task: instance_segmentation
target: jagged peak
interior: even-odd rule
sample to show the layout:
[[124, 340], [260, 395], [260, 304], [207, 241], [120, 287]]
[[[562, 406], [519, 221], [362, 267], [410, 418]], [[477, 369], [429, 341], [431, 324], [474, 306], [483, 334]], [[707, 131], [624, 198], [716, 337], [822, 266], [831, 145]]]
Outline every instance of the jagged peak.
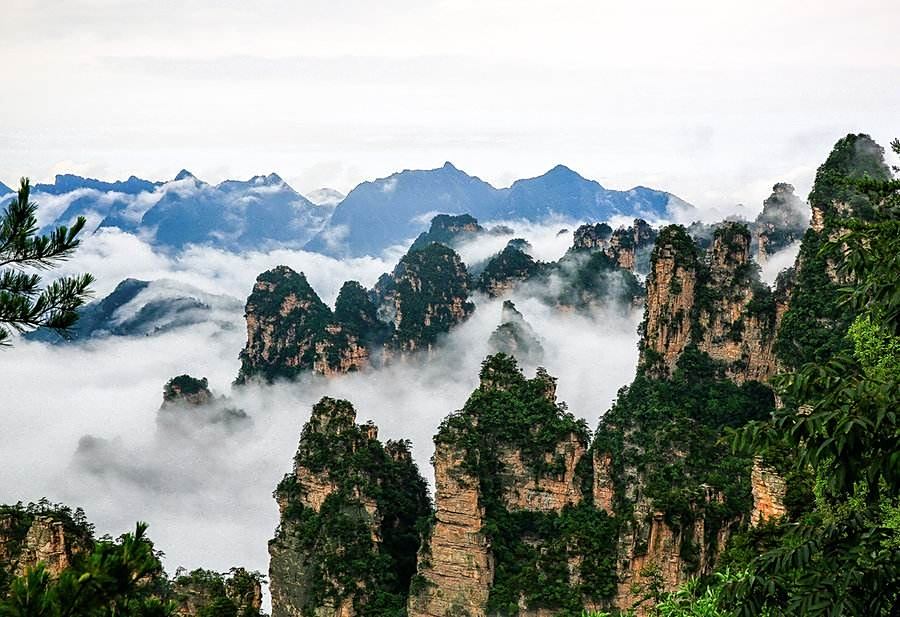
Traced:
[[514, 303], [510, 300], [504, 300], [501, 309], [501, 323], [516, 321], [524, 320], [522, 313], [518, 311]]
[[189, 179], [198, 180], [192, 173], [185, 169], [183, 169], [175, 176], [174, 181], [181, 181]]
[[331, 434], [338, 435], [348, 430], [356, 428], [356, 412], [354, 406], [349, 401], [342, 399], [336, 399], [326, 396], [313, 406], [309, 422], [307, 426], [310, 432], [322, 434]]

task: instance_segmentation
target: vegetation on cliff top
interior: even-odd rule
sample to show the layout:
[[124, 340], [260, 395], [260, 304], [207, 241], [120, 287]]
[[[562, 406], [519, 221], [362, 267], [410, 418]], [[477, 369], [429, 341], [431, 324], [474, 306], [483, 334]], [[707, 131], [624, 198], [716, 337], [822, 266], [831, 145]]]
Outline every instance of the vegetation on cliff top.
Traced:
[[[273, 577], [290, 576], [305, 588], [291, 599], [305, 615], [312, 615], [316, 608], [328, 605], [336, 606], [349, 598], [358, 614], [393, 616], [404, 610], [411, 580], [416, 568], [416, 557], [424, 524], [430, 520], [431, 504], [426, 485], [413, 461], [406, 441], [380, 443], [374, 435], [375, 425], [356, 425], [353, 406], [347, 401], [324, 398], [314, 407], [310, 420], [303, 429], [293, 471], [285, 476], [274, 494], [283, 507], [281, 523], [273, 541]], [[306, 484], [312, 475], [323, 475], [334, 487], [317, 512], [304, 501], [308, 489]], [[366, 502], [375, 504], [375, 513], [366, 510]]]
[[[490, 542], [495, 568], [487, 609], [488, 614], [517, 615], [521, 597], [530, 609], [548, 608], [562, 615], [579, 615], [585, 601], [609, 597], [615, 593], [615, 539], [618, 531], [615, 521], [590, 504], [590, 460], [583, 458], [577, 470], [585, 497], [579, 505], [567, 505], [559, 512], [509, 511], [504, 499], [504, 466], [500, 459], [505, 452], [517, 452], [530, 475], [537, 479], [557, 477], [565, 470], [565, 461], [555, 452], [558, 443], [572, 439], [586, 448], [590, 434], [584, 421], [577, 419], [555, 400], [555, 379], [539, 368], [535, 378], [526, 380], [513, 357], [497, 353], [483, 361], [480, 384], [461, 411], [445, 418], [434, 441], [463, 451], [463, 468], [478, 479], [485, 514], [483, 530]], [[581, 557], [576, 584], [570, 574], [570, 558]]]

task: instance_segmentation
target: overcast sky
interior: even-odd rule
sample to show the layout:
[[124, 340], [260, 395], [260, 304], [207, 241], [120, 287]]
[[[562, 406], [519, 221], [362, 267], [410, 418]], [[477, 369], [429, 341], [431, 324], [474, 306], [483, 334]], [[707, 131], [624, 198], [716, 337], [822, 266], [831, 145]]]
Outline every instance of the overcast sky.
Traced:
[[341, 190], [400, 169], [437, 167], [446, 160], [499, 186], [564, 163], [614, 189], [641, 184], [669, 190], [698, 205], [726, 207], [741, 201], [756, 210], [774, 181], [793, 181], [805, 195], [815, 169], [837, 138], [850, 131], [867, 131], [885, 145], [900, 129], [900, 4], [896, 0], [731, 2], [726, 0], [585, 1], [479, 0], [350, 0], [254, 1], [2, 0], [1, 65], [6, 88], [0, 102], [0, 179], [11, 186], [21, 174], [43, 181], [62, 171], [110, 179], [133, 175], [168, 180], [183, 166], [209, 182], [276, 171], [301, 192], [327, 185]]

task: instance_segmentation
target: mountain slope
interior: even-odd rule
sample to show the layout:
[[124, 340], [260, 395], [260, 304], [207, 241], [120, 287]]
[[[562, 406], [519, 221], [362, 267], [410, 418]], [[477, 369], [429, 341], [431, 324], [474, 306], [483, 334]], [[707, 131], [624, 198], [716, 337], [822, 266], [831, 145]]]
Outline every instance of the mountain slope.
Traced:
[[[302, 246], [321, 225], [330, 213], [330, 208], [315, 205], [298, 193], [274, 173], [267, 176], [256, 176], [245, 182], [229, 180], [215, 186], [205, 183], [184, 170], [172, 182], [162, 186], [163, 196], [142, 215], [138, 228], [155, 231], [155, 239], [158, 244], [174, 248], [182, 248], [189, 244], [210, 244], [231, 249], [262, 249], [269, 245]], [[112, 215], [103, 224], [122, 226], [123, 220]]]
[[554, 216], [575, 220], [605, 220], [616, 215], [660, 218], [669, 213], [670, 206], [685, 207], [684, 201], [665, 192], [639, 187], [626, 191], [609, 190], [561, 165], [536, 178], [518, 180], [508, 189], [499, 189], [458, 169], [448, 162], [436, 170], [408, 170], [357, 186], [336, 208], [329, 224], [305, 248], [335, 256], [359, 256], [379, 253], [393, 244], [403, 243], [424, 230], [434, 214], [469, 214], [480, 220], [521, 219], [540, 221]]

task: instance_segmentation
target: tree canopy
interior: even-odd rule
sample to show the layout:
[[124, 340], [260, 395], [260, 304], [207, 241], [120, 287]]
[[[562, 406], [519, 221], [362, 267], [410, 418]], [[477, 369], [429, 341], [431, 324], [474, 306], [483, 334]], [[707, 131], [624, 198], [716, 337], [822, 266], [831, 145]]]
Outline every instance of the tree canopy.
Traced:
[[23, 178], [16, 198], [7, 206], [0, 219], [0, 345], [9, 345], [12, 332], [24, 332], [41, 326], [64, 333], [78, 320], [77, 310], [89, 298], [93, 275], [87, 274], [57, 278], [45, 286], [41, 286], [41, 277], [36, 270], [48, 270], [70, 257], [80, 243], [78, 236], [85, 224], [85, 218], [80, 216], [71, 227], [59, 226], [46, 235], [39, 235], [36, 215], [37, 205], [30, 201], [30, 184], [27, 178]]

